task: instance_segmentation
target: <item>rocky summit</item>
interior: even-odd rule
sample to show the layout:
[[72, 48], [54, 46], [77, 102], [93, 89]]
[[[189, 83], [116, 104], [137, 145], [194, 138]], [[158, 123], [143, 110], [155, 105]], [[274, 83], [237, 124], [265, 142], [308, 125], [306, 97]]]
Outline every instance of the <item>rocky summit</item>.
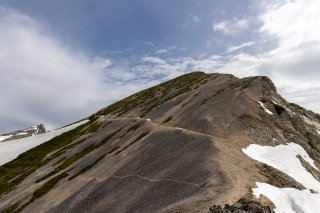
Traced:
[[[88, 121], [80, 126], [27, 151], [16, 158], [0, 167], [0, 211], [5, 212], [139, 212], [219, 212], [223, 213], [236, 212], [311, 212], [320, 202], [319, 196], [320, 186], [320, 116], [295, 104], [288, 102], [278, 94], [275, 86], [269, 78], [262, 76], [244, 78], [240, 79], [232, 75], [224, 74], [208, 74], [201, 72], [193, 72], [134, 94], [99, 111], [88, 117]], [[309, 206], [308, 200], [314, 204]]]
[[0, 142], [10, 141], [11, 140], [15, 140], [28, 137], [37, 135], [41, 134], [46, 133], [46, 130], [44, 125], [42, 124], [38, 124], [22, 130], [15, 131], [8, 133], [0, 135]]

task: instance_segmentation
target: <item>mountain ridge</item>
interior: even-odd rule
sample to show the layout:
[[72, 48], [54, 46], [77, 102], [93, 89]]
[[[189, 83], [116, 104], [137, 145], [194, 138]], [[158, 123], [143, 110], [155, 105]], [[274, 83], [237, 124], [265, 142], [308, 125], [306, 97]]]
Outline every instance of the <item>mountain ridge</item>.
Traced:
[[[251, 205], [269, 206], [266, 212], [275, 207], [269, 199], [256, 197], [251, 193], [257, 182], [264, 182], [281, 188], [288, 187], [301, 190], [307, 187], [282, 171], [264, 163], [256, 161], [242, 151], [253, 143], [263, 146], [272, 146], [285, 145], [290, 141], [302, 147], [319, 168], [320, 159], [319, 130], [319, 115], [296, 105], [289, 103], [279, 95], [272, 81], [264, 76], [251, 77], [240, 79], [228, 74], [206, 74], [202, 72], [195, 72], [177, 78], [134, 94], [95, 113], [89, 117], [90, 121], [21, 155], [16, 159], [0, 167], [0, 171], [4, 174], [0, 178], [0, 211], [5, 209], [27, 212], [31, 210], [53, 212], [85, 210], [89, 212], [107, 211], [112, 212], [204, 212], [209, 211], [213, 212], [221, 210], [218, 206], [210, 208], [213, 204], [217, 205], [232, 204], [238, 206], [250, 201]], [[316, 179], [320, 177], [315, 169], [302, 159], [301, 160]], [[240, 198], [246, 201], [236, 205]], [[31, 162], [21, 163], [32, 158]]]
[[13, 131], [9, 133], [5, 133], [0, 135], [0, 142], [5, 142], [7, 141], [19, 139], [45, 133], [46, 131], [45, 127], [43, 124], [39, 124], [21, 130]]

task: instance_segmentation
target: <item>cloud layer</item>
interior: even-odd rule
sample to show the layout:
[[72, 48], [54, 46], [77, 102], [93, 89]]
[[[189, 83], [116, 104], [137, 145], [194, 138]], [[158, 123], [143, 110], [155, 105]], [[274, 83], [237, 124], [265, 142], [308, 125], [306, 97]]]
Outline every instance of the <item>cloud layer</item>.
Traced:
[[226, 35], [236, 35], [240, 33], [242, 33], [248, 30], [249, 28], [249, 23], [247, 19], [242, 19], [234, 18], [231, 20], [227, 20], [216, 22], [213, 25], [213, 30], [219, 32], [220, 32]]
[[44, 31], [40, 23], [31, 18], [16, 11], [0, 8], [0, 26], [1, 30], [0, 37], [0, 98], [1, 102], [0, 107], [0, 132], [5, 132], [22, 128], [39, 123], [44, 123], [47, 127], [52, 128], [69, 123], [87, 116], [111, 102], [149, 85], [155, 82], [135, 84], [140, 80], [133, 80], [129, 83], [123, 84], [124, 80], [133, 74], [127, 73], [122, 69], [119, 72], [115, 67], [111, 68], [112, 62], [108, 59], [97, 57], [92, 58], [66, 48], [55, 39]]
[[7, 10], [2, 8], [0, 11], [0, 24], [1, 28], [0, 41], [0, 62], [1, 66], [0, 71], [1, 76], [0, 81], [0, 100], [1, 98], [0, 113], [1, 120], [0, 126], [4, 129], [10, 129], [19, 126], [34, 124], [41, 122], [51, 125], [65, 121], [70, 121], [88, 113], [92, 110], [91, 104], [96, 105], [99, 101], [99, 94], [95, 91], [104, 90], [103, 82], [104, 76], [101, 71], [104, 65], [98, 62], [90, 61], [84, 56], [78, 55], [63, 47], [55, 40], [41, 31], [40, 24], [29, 17], [12, 10]]
[[[267, 75], [275, 82], [281, 94], [291, 102], [295, 102], [320, 113], [320, 74], [318, 70], [320, 66], [320, 2], [316, 0], [292, 0], [275, 4], [267, 1], [262, 8], [259, 16], [246, 18], [232, 17], [230, 19], [212, 23], [213, 33], [221, 33], [229, 37], [241, 36], [242, 40], [237, 43], [230, 43], [221, 53], [213, 54], [203, 54], [196, 57], [173, 57], [168, 53], [180, 49], [176, 46], [157, 48], [152, 42], [144, 44], [154, 51], [140, 55], [132, 55], [131, 59], [120, 60], [115, 58], [98, 56], [90, 57], [78, 51], [67, 48], [51, 35], [44, 31], [40, 23], [30, 17], [13, 10], [0, 9], [0, 26], [1, 30], [0, 39], [0, 98], [2, 102], [0, 106], [0, 132], [21, 128], [41, 122], [50, 127], [56, 127], [84, 117], [114, 101], [139, 90], [191, 71], [198, 71], [230, 73], [240, 77], [259, 75]], [[244, 39], [249, 31], [257, 31], [257, 37]], [[258, 20], [258, 27], [251, 24]]]

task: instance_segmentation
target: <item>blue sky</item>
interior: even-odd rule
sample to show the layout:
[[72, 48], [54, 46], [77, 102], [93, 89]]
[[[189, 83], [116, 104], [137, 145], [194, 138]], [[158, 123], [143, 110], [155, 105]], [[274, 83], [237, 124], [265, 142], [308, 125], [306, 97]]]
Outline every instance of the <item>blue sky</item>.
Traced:
[[231, 73], [239, 77], [258, 75], [266, 75], [274, 81], [281, 94], [290, 101], [319, 112], [320, 66], [320, 4], [318, 0], [264, 0], [260, 1], [248, 0], [163, 0], [159, 1], [135, 0], [57, 0], [53, 1], [43, 0], [0, 0], [0, 73], [2, 77], [0, 81], [0, 133], [43, 122], [48, 128], [54, 128], [84, 117], [109, 104], [132, 93], [188, 72], [198, 70], [209, 72]]
[[[88, 53], [95, 55], [103, 53], [106, 51], [124, 51], [125, 49], [136, 48], [137, 53], [142, 53], [147, 50], [143, 42], [151, 42], [159, 47], [177, 46], [177, 54], [189, 55], [193, 55], [205, 52], [211, 53], [220, 51], [223, 46], [215, 44], [216, 47], [209, 46], [207, 42], [214, 42], [214, 39], [223, 39], [221, 35], [212, 31], [212, 22], [227, 19], [231, 17], [241, 17], [251, 15], [256, 8], [250, 8], [250, 2], [246, 0], [238, 1], [236, 5], [233, 0], [174, 0], [149, 1], [147, 0], [128, 0], [124, 1], [106, 0], [73, 0], [65, 1], [61, 0], [51, 1], [32, 0], [28, 1], [16, 0], [4, 0], [1, 4], [5, 7], [14, 9], [20, 11], [29, 16], [42, 23], [46, 29], [66, 45], [83, 49]], [[233, 37], [236, 42], [244, 38]], [[179, 48], [186, 48], [183, 52]]]

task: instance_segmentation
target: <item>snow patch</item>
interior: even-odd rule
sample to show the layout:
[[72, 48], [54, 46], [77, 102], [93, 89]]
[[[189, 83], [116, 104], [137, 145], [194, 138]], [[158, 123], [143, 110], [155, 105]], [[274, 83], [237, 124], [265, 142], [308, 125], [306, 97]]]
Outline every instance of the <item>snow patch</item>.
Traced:
[[319, 133], [320, 135], [320, 123], [319, 123], [316, 121], [310, 119], [305, 116], [302, 116], [302, 117], [306, 124], [311, 125], [309, 126], [313, 126], [317, 129], [317, 133]]
[[34, 137], [28, 137], [20, 139], [0, 143], [0, 165], [2, 165], [14, 159], [19, 155], [24, 152], [45, 142], [63, 133], [73, 129], [83, 124], [88, 122], [90, 120], [85, 120], [80, 122], [55, 130], [45, 133], [33, 136]]
[[151, 119], [146, 119], [146, 121], [151, 121]]
[[275, 212], [280, 213], [304, 213], [302, 212], [309, 213], [315, 213], [319, 212], [320, 206], [320, 195], [311, 193], [309, 190], [303, 190], [301, 191], [297, 189], [291, 188], [278, 188], [268, 184], [264, 183], [259, 183], [258, 181], [257, 186], [258, 187], [253, 189], [253, 194], [257, 197], [263, 195], [267, 197], [274, 203], [276, 207]]
[[273, 115], [273, 114], [270, 110], [266, 108], [262, 102], [259, 102], [260, 106], [264, 109], [265, 112], [271, 115]]
[[5, 140], [13, 136], [14, 135], [2, 135], [4, 136], [0, 136], [0, 142]]
[[15, 135], [27, 135], [29, 133], [27, 132], [20, 132]]
[[320, 184], [303, 166], [297, 156], [298, 154], [306, 161], [315, 169], [319, 171], [314, 162], [309, 156], [305, 150], [299, 145], [294, 143], [290, 143], [286, 145], [279, 145], [274, 147], [270, 146], [264, 146], [253, 144], [241, 150], [246, 154], [253, 159], [262, 162], [279, 170], [285, 173], [294, 179], [308, 189], [312, 189], [320, 193]]

